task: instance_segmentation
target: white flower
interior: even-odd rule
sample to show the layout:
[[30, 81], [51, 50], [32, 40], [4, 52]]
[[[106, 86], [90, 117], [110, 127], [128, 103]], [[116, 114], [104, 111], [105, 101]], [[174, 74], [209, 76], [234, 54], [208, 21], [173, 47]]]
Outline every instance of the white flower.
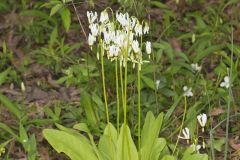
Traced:
[[125, 34], [119, 30], [116, 31], [116, 36], [114, 40], [114, 42], [117, 46], [122, 47], [123, 47], [124, 44]]
[[193, 89], [191, 88], [189, 88], [186, 86], [183, 87], [184, 92], [184, 96], [190, 97], [194, 95], [193, 94], [191, 90]]
[[94, 23], [97, 18], [97, 12], [94, 12], [94, 14], [91, 10], [90, 13], [88, 10], [87, 13], [87, 17], [90, 24]]
[[108, 21], [109, 19], [108, 13], [106, 11], [102, 11], [104, 12], [101, 12], [100, 18], [100, 22], [102, 22], [103, 23]]
[[24, 82], [21, 82], [21, 88], [22, 92], [26, 91], [26, 86], [25, 88]]
[[151, 42], [147, 41], [146, 44], [146, 50], [147, 54], [151, 54]]
[[201, 149], [201, 145], [197, 145], [193, 144], [189, 147], [192, 147], [194, 151], [196, 151], [198, 154], [200, 149]]
[[98, 34], [98, 24], [94, 23], [93, 23], [89, 25], [89, 27], [93, 36], [97, 36]]
[[124, 13], [116, 13], [116, 18], [120, 24], [124, 27], [126, 27], [128, 25], [129, 21], [129, 17], [128, 13], [122, 14]]
[[144, 34], [148, 34], [149, 32], [149, 26], [147, 22], [145, 22], [145, 25], [143, 31]]
[[140, 52], [139, 43], [137, 40], [133, 40], [132, 45], [132, 47], [135, 53], [139, 53]]
[[105, 31], [104, 34], [104, 41], [106, 44], [110, 44], [110, 42], [114, 39], [115, 35], [115, 32], [109, 32]]
[[89, 45], [92, 46], [96, 40], [96, 37], [91, 34], [89, 34], [88, 41]]
[[160, 80], [156, 80], [156, 89], [158, 89], [159, 88]]
[[219, 85], [222, 87], [229, 88], [230, 84], [230, 77], [229, 76], [225, 76], [224, 78], [224, 82], [223, 82]]
[[184, 137], [180, 136], [179, 137], [179, 138], [187, 140], [187, 143], [190, 139], [190, 132], [188, 128], [185, 128], [182, 130], [183, 136]]
[[142, 34], [142, 25], [138, 23], [137, 23], [135, 27], [135, 32], [137, 36], [141, 36]]
[[137, 18], [133, 17], [131, 19], [130, 25], [132, 30], [135, 26], [137, 21], [138, 21]]
[[120, 52], [120, 48], [114, 45], [111, 45], [109, 48], [109, 53], [110, 55], [108, 56], [112, 57], [116, 56], [114, 57], [118, 56], [119, 52]]
[[202, 128], [202, 132], [204, 132], [204, 128], [206, 124], [207, 120], [207, 115], [203, 113], [203, 114], [198, 115], [197, 118], [199, 123]]
[[202, 67], [200, 66], [196, 63], [195, 64], [191, 64], [191, 66], [193, 70], [198, 72], [201, 71]]

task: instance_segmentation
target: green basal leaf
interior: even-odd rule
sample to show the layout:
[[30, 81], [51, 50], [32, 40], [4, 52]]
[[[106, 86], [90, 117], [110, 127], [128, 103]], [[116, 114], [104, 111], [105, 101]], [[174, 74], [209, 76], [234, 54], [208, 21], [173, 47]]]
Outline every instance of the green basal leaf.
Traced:
[[103, 136], [101, 136], [98, 147], [99, 151], [101, 154], [104, 160], [113, 160], [116, 155], [117, 139], [117, 131], [114, 126], [110, 123], [105, 127], [105, 128]]
[[[166, 144], [163, 139], [159, 140], [158, 141], [158, 136], [162, 125], [163, 119], [163, 113], [160, 113], [156, 119], [155, 119], [154, 115], [150, 112], [147, 113], [147, 114], [143, 128], [141, 142], [142, 142], [141, 147], [141, 158], [145, 160], [152, 160], [152, 158], [157, 159], [159, 158], [160, 153]], [[158, 149], [154, 148], [159, 145], [159, 143], [164, 146], [163, 148]]]
[[176, 158], [175, 157], [170, 155], [168, 155], [164, 156], [161, 160], [176, 160]]
[[132, 139], [130, 130], [128, 126], [124, 124], [123, 124], [121, 128], [119, 137], [117, 143], [117, 147], [116, 160], [138, 160], [138, 153], [135, 145]]
[[53, 129], [45, 129], [43, 132], [44, 137], [46, 138], [48, 142], [52, 145], [55, 150], [59, 153], [63, 152], [64, 153], [69, 156], [72, 160], [98, 160], [98, 159], [90, 143], [86, 143], [88, 142], [85, 140], [84, 141], [84, 137], [81, 137], [76, 134], [75, 135], [64, 131], [61, 131]]

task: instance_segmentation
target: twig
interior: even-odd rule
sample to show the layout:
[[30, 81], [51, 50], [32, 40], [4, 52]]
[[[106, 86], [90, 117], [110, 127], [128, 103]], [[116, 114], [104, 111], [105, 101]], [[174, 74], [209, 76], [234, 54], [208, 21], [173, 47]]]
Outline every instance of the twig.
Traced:
[[76, 14], [80, 25], [86, 39], [87, 39], [87, 36], [83, 26], [81, 22], [81, 20], [78, 13], [77, 9], [73, 1], [74, 0], [72, 0], [72, 4], [74, 8]]

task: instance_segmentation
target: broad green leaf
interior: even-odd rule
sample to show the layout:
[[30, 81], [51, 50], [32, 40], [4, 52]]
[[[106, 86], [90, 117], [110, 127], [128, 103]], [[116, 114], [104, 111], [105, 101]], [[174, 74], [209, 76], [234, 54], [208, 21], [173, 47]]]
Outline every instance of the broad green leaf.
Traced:
[[119, 137], [117, 143], [117, 147], [116, 160], [138, 160], [138, 153], [135, 145], [132, 139], [130, 130], [128, 126], [124, 124], [123, 124], [121, 128]]
[[168, 155], [164, 156], [161, 160], [176, 160], [176, 158], [175, 157], [170, 155]]
[[[156, 145], [158, 137], [163, 121], [163, 113], [160, 113], [156, 119], [154, 117], [151, 112], [147, 114], [150, 116], [145, 123], [149, 123], [151, 125], [148, 127], [148, 131], [142, 134], [144, 136], [142, 136], [141, 153], [141, 158], [145, 160], [151, 160], [151, 155], [153, 154], [155, 143]], [[144, 125], [145, 126], [148, 124]], [[148, 115], [147, 116], [148, 118]], [[145, 128], [144, 129], [145, 131]]]
[[96, 154], [99, 160], [101, 160], [102, 159], [95, 143], [93, 138], [92, 134], [91, 134], [89, 129], [85, 123], [80, 123], [75, 125], [74, 124], [73, 128], [78, 130], [81, 131], [82, 131], [87, 133], [89, 138], [94, 151]]
[[21, 117], [21, 112], [19, 108], [14, 104], [5, 96], [0, 93], [0, 101], [5, 107], [9, 109], [10, 113], [11, 111], [19, 120]]
[[146, 84], [148, 87], [154, 90], [155, 88], [155, 84], [153, 80], [152, 79], [142, 75], [141, 78]]
[[63, 6], [63, 4], [57, 4], [51, 9], [50, 16], [52, 16], [60, 10]]
[[148, 141], [147, 137], [148, 137], [150, 131], [151, 125], [155, 119], [155, 118], [152, 112], [147, 112], [147, 113], [143, 127], [141, 135], [141, 146], [142, 146], [146, 145]]
[[101, 136], [98, 147], [101, 154], [104, 159], [105, 160], [113, 160], [116, 154], [117, 138], [117, 132], [114, 126], [110, 123], [105, 127], [104, 134]]
[[87, 133], [90, 133], [90, 131], [85, 123], [79, 123], [77, 124], [76, 124], [72, 127], [75, 129], [80, 130], [78, 131], [83, 131]]
[[182, 159], [183, 160], [208, 160], [208, 155], [206, 154], [192, 154], [194, 155], [189, 155]]
[[71, 23], [71, 13], [69, 9], [68, 8], [64, 8], [61, 12], [60, 15], [61, 13], [61, 17], [63, 24], [64, 28], [68, 31], [70, 27]]
[[162, 151], [166, 145], [166, 140], [163, 138], [157, 138], [156, 142], [155, 140], [154, 146], [152, 152], [150, 156], [150, 160], [158, 160], [160, 155]]
[[81, 138], [76, 135], [71, 134], [64, 131], [62, 131], [51, 129], [44, 129], [43, 134], [44, 136], [47, 140], [58, 153], [60, 153], [62, 152], [69, 156], [72, 160], [98, 160], [97, 156], [96, 156], [92, 147], [89, 143], [85, 143], [87, 142], [81, 140]]

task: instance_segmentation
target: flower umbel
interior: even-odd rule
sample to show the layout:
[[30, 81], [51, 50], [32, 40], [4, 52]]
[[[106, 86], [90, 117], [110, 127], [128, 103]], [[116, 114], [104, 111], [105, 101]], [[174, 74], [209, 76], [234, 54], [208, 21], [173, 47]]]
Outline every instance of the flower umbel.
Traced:
[[141, 70], [141, 64], [148, 62], [143, 59], [143, 50], [142, 46], [146, 46], [145, 54], [146, 52], [149, 57], [152, 51], [151, 48], [151, 42], [147, 41], [146, 43], [142, 41], [143, 32], [145, 34], [149, 32], [149, 27], [147, 23], [145, 23], [144, 28], [141, 22], [135, 17], [130, 17], [128, 13], [117, 12], [115, 16], [116, 20], [112, 17], [110, 18], [107, 11], [105, 10], [100, 13], [100, 19], [98, 22], [98, 17], [96, 12], [87, 12], [87, 16], [89, 21], [89, 25], [90, 33], [88, 38], [88, 42], [90, 46], [97, 44], [98, 48], [102, 50], [101, 52], [97, 51], [97, 57], [99, 57], [99, 53], [103, 52], [102, 56], [105, 56], [112, 61], [118, 61], [121, 66], [125, 67], [127, 63], [132, 62], [133, 69], [137, 63], [138, 65], [138, 69]]

